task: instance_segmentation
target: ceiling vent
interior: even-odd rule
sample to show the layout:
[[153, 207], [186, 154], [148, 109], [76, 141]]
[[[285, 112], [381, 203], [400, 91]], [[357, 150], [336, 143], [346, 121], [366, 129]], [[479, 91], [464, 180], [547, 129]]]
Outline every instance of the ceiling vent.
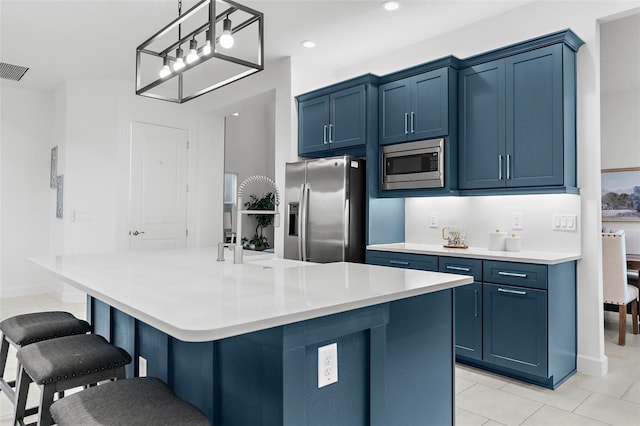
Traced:
[[9, 80], [18, 81], [25, 75], [29, 68], [21, 66], [0, 62], [0, 78]]

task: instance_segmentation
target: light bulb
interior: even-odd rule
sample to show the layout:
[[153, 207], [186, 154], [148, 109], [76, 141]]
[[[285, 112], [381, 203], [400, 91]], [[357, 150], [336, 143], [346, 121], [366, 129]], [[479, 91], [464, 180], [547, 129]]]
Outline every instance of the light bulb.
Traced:
[[203, 48], [202, 51], [204, 55], [209, 55], [211, 52], [211, 44], [209, 40], [207, 40], [206, 44]]
[[181, 48], [176, 49], [176, 60], [174, 64], [173, 65], [173, 70], [177, 72], [178, 71], [185, 67], [185, 64], [182, 56], [183, 52]]
[[164, 56], [163, 63], [163, 67], [160, 71], [159, 74], [160, 78], [164, 78], [168, 77], [171, 73], [171, 70], [169, 66], [169, 58], [165, 57]]
[[165, 78], [171, 74], [171, 70], [169, 66], [168, 65], [164, 65], [162, 69], [160, 70], [159, 74], [160, 78]]
[[189, 53], [186, 58], [187, 65], [188, 64], [190, 64], [199, 60], [199, 57], [197, 51], [197, 43], [195, 39], [192, 39], [190, 43], [190, 49]]
[[224, 48], [228, 49], [232, 47], [234, 43], [234, 39], [231, 33], [231, 20], [227, 18], [223, 21], [223, 30], [222, 34], [219, 39], [220, 46]]

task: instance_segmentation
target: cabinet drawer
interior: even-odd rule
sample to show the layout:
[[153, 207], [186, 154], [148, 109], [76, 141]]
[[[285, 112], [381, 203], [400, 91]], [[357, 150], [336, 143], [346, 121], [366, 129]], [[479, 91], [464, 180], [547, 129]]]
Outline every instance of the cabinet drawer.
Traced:
[[493, 283], [514, 285], [542, 289], [547, 289], [547, 265], [516, 263], [512, 262], [490, 261], [484, 261], [483, 270], [483, 281]]
[[474, 281], [482, 281], [482, 260], [477, 259], [473, 259], [449, 257], [440, 257], [438, 262], [439, 266], [439, 272], [466, 275], [471, 275], [474, 277]]
[[404, 253], [377, 251], [367, 251], [367, 263], [377, 265], [386, 266], [433, 271], [438, 271], [438, 256], [423, 255]]

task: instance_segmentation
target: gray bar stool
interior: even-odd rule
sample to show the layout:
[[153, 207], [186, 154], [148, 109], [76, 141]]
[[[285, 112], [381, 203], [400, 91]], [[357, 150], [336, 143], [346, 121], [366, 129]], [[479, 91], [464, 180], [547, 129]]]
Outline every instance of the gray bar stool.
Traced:
[[78, 319], [68, 312], [56, 311], [38, 312], [14, 316], [6, 319], [0, 323], [0, 331], [2, 335], [0, 350], [0, 389], [10, 400], [15, 405], [15, 380], [6, 381], [5, 370], [8, 358], [9, 344], [17, 350], [27, 345], [37, 342], [59, 337], [86, 333], [91, 331], [91, 327], [88, 322]]
[[156, 426], [191, 425], [195, 426], [204, 425], [210, 425], [208, 419], [194, 406], [176, 397], [163, 382], [156, 378], [133, 378], [103, 384], [82, 391], [58, 400], [51, 407], [51, 413], [55, 422], [60, 426], [74, 426], [78, 425], [89, 426], [152, 425]]
[[16, 396], [14, 416], [14, 424], [24, 424], [26, 402], [30, 383], [37, 383], [41, 393], [38, 414], [38, 425], [47, 426], [51, 424], [50, 406], [53, 402], [54, 394], [75, 387], [93, 385], [101, 381], [125, 378], [125, 365], [131, 362], [131, 357], [126, 351], [110, 344], [101, 336], [91, 334], [67, 336], [31, 344], [18, 350], [17, 357], [20, 364], [16, 389]]

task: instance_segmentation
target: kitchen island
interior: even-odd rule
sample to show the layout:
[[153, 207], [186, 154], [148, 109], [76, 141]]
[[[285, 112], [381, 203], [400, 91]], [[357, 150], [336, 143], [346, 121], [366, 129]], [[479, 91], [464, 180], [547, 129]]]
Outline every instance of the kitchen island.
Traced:
[[[134, 361], [128, 368], [127, 377], [144, 374], [161, 378], [182, 398], [199, 407], [215, 425], [374, 425], [453, 424], [454, 412], [453, 288], [471, 283], [473, 277], [350, 263], [312, 264], [258, 256], [246, 256], [244, 265], [216, 261], [215, 248], [37, 258], [30, 260], [88, 295], [88, 317], [97, 333], [130, 352]], [[338, 382], [319, 388], [318, 348], [337, 342]]]

